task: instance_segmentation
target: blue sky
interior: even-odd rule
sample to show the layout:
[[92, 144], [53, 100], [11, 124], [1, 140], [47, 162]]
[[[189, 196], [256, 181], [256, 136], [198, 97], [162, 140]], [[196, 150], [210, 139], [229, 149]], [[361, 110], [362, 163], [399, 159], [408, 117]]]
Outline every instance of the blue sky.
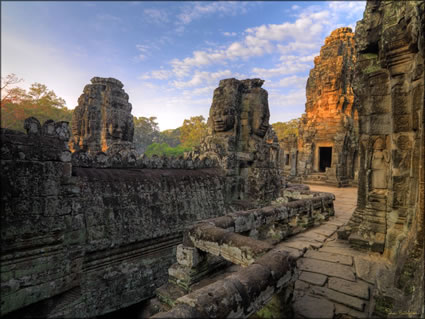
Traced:
[[93, 76], [112, 77], [121, 80], [133, 106], [133, 116], [157, 116], [161, 130], [179, 127], [187, 117], [201, 115], [207, 118], [213, 92], [220, 79], [235, 77], [239, 79], [259, 77], [266, 81], [263, 87], [268, 90], [271, 122], [286, 121], [300, 116], [304, 110], [306, 81], [314, 60], [329, 33], [336, 28], [343, 26], [355, 27], [356, 22], [362, 18], [366, 2], [329, 1], [242, 2], [157, 2], [153, 1], [145, 2], [7, 2], [1, 1], [1, 68], [2, 76], [12, 73], [25, 80], [20, 86], [27, 88], [31, 83], [38, 82], [45, 84], [59, 96], [65, 99], [69, 108], [74, 108], [83, 89]]

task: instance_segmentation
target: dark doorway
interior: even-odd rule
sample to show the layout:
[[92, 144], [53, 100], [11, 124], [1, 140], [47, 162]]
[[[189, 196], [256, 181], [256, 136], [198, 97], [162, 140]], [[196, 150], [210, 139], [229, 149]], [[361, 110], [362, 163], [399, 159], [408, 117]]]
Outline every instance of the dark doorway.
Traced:
[[332, 159], [332, 147], [319, 147], [319, 168], [320, 172], [325, 172], [326, 168], [327, 167], [331, 167]]
[[286, 154], [285, 161], [285, 165], [289, 165], [289, 154]]

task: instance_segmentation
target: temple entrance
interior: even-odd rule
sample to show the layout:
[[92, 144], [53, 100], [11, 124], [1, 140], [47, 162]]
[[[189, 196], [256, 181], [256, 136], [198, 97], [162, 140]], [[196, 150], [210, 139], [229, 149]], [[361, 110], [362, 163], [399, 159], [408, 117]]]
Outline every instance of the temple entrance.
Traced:
[[332, 159], [332, 147], [319, 147], [319, 171], [321, 172], [325, 172], [326, 168], [327, 167], [331, 167]]

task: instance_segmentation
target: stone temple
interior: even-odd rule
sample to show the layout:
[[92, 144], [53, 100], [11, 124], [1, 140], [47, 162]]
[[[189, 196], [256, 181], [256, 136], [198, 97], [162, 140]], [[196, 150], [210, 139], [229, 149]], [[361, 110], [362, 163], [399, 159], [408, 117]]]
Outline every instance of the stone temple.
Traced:
[[335, 30], [327, 37], [319, 55], [314, 60], [314, 67], [310, 72], [306, 87], [306, 95], [307, 99], [305, 112], [301, 119], [298, 138], [289, 136], [281, 142], [284, 153], [282, 157], [282, 164], [286, 172], [292, 179], [307, 182], [324, 183], [339, 186], [344, 186], [357, 182], [359, 160], [358, 153], [358, 112], [354, 103], [354, 96], [352, 88], [352, 82], [355, 60], [354, 34], [350, 28], [344, 27]]
[[228, 193], [232, 200], [250, 200], [269, 201], [278, 197], [284, 182], [279, 170], [279, 157], [280, 153], [276, 135], [269, 123], [270, 112], [268, 102], [268, 92], [261, 87], [264, 81], [260, 79], [249, 79], [240, 81], [233, 78], [220, 81], [219, 87], [215, 89], [208, 122], [209, 134], [200, 145], [200, 159], [207, 157], [216, 160], [226, 173]]
[[[133, 130], [130, 104], [120, 81], [94, 77], [79, 99], [70, 131], [67, 122], [47, 120], [44, 124], [32, 117], [25, 120], [25, 133], [1, 128], [1, 268], [1, 318], [90, 318], [94, 317], [211, 318], [424, 318], [424, 222], [425, 108], [424, 85], [425, 33], [425, 1], [368, 1], [363, 18], [357, 24], [354, 38], [349, 28], [339, 28], [328, 37], [307, 83], [307, 105], [299, 138], [292, 136], [283, 141], [282, 150], [270, 125], [267, 95], [260, 79], [223, 79], [214, 93], [208, 121], [209, 133], [198, 149], [178, 158], [137, 156], [132, 149]], [[310, 186], [293, 183], [298, 180], [323, 183]], [[357, 187], [338, 188], [329, 186], [346, 186], [357, 182]]]
[[72, 138], [70, 144], [71, 150], [75, 151], [82, 150], [94, 153], [101, 151], [105, 152], [124, 148], [131, 148], [134, 131], [133, 117], [131, 114], [132, 105], [128, 102], [129, 96], [123, 89], [123, 84], [118, 80], [111, 78], [105, 78], [95, 77], [91, 79], [91, 84], [86, 85], [83, 93], [78, 100], [78, 106], [75, 108], [71, 125], [72, 131]]

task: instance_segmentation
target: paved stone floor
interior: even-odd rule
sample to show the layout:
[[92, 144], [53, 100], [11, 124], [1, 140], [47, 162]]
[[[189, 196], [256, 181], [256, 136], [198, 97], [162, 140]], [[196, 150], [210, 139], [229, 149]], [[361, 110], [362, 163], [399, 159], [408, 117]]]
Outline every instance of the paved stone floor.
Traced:
[[376, 253], [364, 252], [351, 249], [346, 241], [338, 240], [336, 230], [348, 221], [356, 206], [357, 194], [357, 188], [337, 188], [325, 186], [310, 185], [311, 190], [334, 193], [336, 197], [334, 204], [335, 210], [335, 216], [328, 221], [319, 226], [295, 236], [279, 245], [296, 257], [299, 276], [295, 284], [293, 307], [296, 317], [315, 318], [347, 318], [351, 317], [360, 318], [366, 318], [371, 317], [372, 302], [370, 298], [376, 282], [377, 273], [387, 267], [386, 260]]

